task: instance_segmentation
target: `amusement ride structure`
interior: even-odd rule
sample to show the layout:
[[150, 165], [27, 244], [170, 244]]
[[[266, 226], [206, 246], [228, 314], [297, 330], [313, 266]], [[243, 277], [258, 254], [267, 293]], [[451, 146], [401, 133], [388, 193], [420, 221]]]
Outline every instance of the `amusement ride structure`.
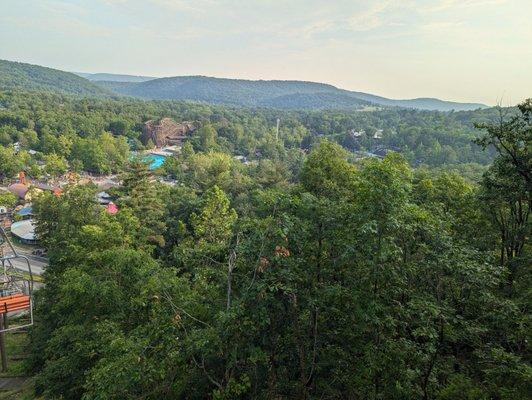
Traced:
[[[0, 317], [0, 333], [11, 331], [27, 327], [33, 325], [33, 276], [29, 259], [26, 256], [19, 254], [11, 242], [4, 228], [0, 227]], [[7, 315], [16, 317], [24, 321], [22, 324], [16, 325], [9, 327], [6, 323]], [[19, 267], [21, 265], [27, 266], [27, 269]], [[17, 261], [17, 267], [13, 264]], [[25, 316], [29, 319], [21, 318]]]
[[[4, 333], [17, 330], [23, 329], [33, 325], [33, 276], [29, 259], [25, 256], [18, 253], [9, 238], [4, 228], [0, 226], [0, 334], [0, 348], [2, 359], [2, 369], [7, 370], [7, 357], [5, 349]], [[27, 270], [23, 267], [27, 265]]]

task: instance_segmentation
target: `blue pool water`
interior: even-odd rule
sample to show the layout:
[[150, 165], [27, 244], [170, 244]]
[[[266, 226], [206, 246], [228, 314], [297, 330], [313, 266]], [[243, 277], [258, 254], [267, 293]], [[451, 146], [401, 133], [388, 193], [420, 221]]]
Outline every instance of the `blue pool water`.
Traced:
[[154, 170], [160, 167], [161, 167], [164, 162], [166, 157], [161, 155], [155, 154], [148, 154], [145, 159], [149, 162], [150, 162], [149, 168], [150, 170]]

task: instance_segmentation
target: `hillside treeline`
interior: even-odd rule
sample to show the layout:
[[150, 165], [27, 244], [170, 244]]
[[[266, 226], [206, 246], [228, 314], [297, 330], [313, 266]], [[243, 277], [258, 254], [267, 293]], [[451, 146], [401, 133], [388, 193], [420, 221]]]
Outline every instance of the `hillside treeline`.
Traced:
[[[411, 165], [443, 166], [458, 169], [474, 175], [493, 159], [493, 148], [484, 151], [471, 141], [479, 135], [473, 124], [492, 121], [498, 114], [494, 109], [466, 112], [448, 113], [395, 109], [362, 112], [318, 111], [300, 111], [286, 112], [268, 109], [254, 109], [232, 108], [195, 103], [164, 101], [158, 102], [118, 99], [83, 99], [49, 93], [0, 92], [0, 177], [9, 177], [23, 169], [32, 177], [37, 178], [44, 173], [38, 166], [43, 162], [51, 165], [46, 172], [54, 177], [67, 169], [97, 173], [121, 172], [129, 158], [128, 151], [143, 149], [143, 144], [139, 140], [143, 123], [150, 119], [170, 117], [178, 121], [193, 121], [199, 129], [190, 141], [196, 151], [212, 151], [244, 156], [252, 160], [270, 159], [289, 167], [299, 161], [301, 150], [308, 151], [325, 137], [334, 141], [358, 157], [370, 154], [382, 156], [390, 151], [401, 152]], [[279, 134], [275, 131], [278, 117], [280, 121]], [[16, 142], [19, 147], [17, 151], [13, 146]]]

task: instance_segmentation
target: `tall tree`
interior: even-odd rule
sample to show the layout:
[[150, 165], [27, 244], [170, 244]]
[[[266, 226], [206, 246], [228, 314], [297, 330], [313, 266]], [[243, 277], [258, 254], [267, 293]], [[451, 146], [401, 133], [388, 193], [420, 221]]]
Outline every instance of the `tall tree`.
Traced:
[[138, 241], [147, 243], [161, 247], [164, 246], [164, 241], [165, 223], [164, 219], [165, 211], [160, 194], [160, 186], [155, 181], [153, 175], [149, 169], [147, 163], [139, 159], [135, 159], [130, 162], [122, 176], [122, 183], [121, 194], [119, 205], [129, 210], [139, 220], [138, 233]]
[[501, 112], [498, 123], [477, 125], [486, 132], [477, 142], [485, 147], [494, 146], [498, 153], [498, 157], [484, 176], [482, 198], [494, 223], [500, 232], [500, 263], [509, 267], [509, 283], [512, 285], [520, 269], [525, 269], [524, 273], [530, 274], [529, 267], [532, 260], [530, 252], [527, 248], [531, 230], [530, 214], [532, 210], [532, 98], [518, 105], [519, 114], [506, 116]]

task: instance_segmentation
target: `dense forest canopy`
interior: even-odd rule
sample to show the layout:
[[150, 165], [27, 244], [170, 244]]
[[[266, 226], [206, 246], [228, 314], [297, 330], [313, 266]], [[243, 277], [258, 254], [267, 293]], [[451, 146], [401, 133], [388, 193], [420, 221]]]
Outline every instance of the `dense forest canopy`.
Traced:
[[[36, 162], [52, 154], [58, 155], [74, 169], [100, 173], [118, 172], [125, 164], [129, 151], [144, 148], [139, 140], [142, 124], [148, 120], [170, 117], [178, 121], [193, 121], [201, 128], [191, 141], [195, 150], [216, 151], [253, 158], [263, 158], [279, 160], [292, 165], [298, 161], [300, 150], [308, 151], [323, 138], [329, 138], [355, 154], [364, 156], [368, 153], [382, 155], [391, 150], [401, 153], [413, 165], [457, 167], [474, 176], [493, 159], [493, 148], [484, 151], [471, 141], [479, 135], [473, 124], [492, 121], [498, 115], [494, 109], [465, 112], [446, 113], [400, 109], [386, 109], [375, 111], [282, 111], [263, 108], [249, 109], [170, 101], [151, 102], [129, 99], [112, 99], [80, 98], [50, 93], [6, 91], [0, 93], [0, 156], [4, 161], [0, 167], [0, 175], [9, 177], [23, 168], [36, 177], [40, 172], [36, 167]], [[21, 150], [17, 156], [11, 148], [14, 143], [19, 143]], [[275, 130], [278, 117], [281, 121], [277, 140]], [[205, 144], [205, 135], [210, 133], [214, 138]], [[29, 149], [39, 153], [32, 156], [28, 155]]]
[[[27, 371], [35, 374], [35, 393], [47, 399], [287, 399], [526, 399], [532, 388], [532, 368], [530, 364], [530, 267], [532, 263], [530, 243], [532, 104], [530, 100], [515, 108], [442, 113], [395, 108], [360, 111], [303, 110], [283, 111], [265, 108], [241, 108], [176, 101], [147, 101], [124, 98], [81, 98], [63, 94], [12, 90], [0, 92], [0, 177], [10, 182], [23, 169], [31, 179], [60, 177], [68, 170], [117, 175], [121, 186], [108, 190], [119, 211], [111, 214], [98, 203], [94, 184], [69, 184], [60, 195], [45, 192], [33, 201], [39, 239], [51, 261], [44, 275], [44, 287], [38, 291]], [[179, 151], [154, 172], [132, 152], [146, 149], [140, 140], [143, 123], [165, 117], [194, 122], [196, 129]], [[17, 200], [4, 194], [11, 206]]]
[[276, 159], [261, 160], [256, 168], [246, 170], [227, 154], [186, 144], [172, 165], [179, 186], [155, 185], [146, 165], [138, 161], [129, 162], [122, 175], [123, 186], [114, 193], [121, 212], [110, 216], [95, 202], [95, 186], [70, 186], [61, 197], [45, 194], [35, 202], [39, 234], [51, 257], [44, 288], [40, 289], [30, 368], [37, 373], [37, 392], [46, 398], [81, 399], [165, 398], [180, 399], [261, 399], [284, 398], [311, 399], [528, 399], [532, 382], [530, 359], [530, 245], [532, 101], [520, 106], [519, 113], [480, 126], [479, 145], [494, 147], [498, 153], [479, 184], [470, 183], [457, 174], [410, 167], [403, 156], [393, 152], [380, 159], [353, 160], [349, 152], [333, 141], [321, 140], [302, 161], [296, 175], [290, 175]]

